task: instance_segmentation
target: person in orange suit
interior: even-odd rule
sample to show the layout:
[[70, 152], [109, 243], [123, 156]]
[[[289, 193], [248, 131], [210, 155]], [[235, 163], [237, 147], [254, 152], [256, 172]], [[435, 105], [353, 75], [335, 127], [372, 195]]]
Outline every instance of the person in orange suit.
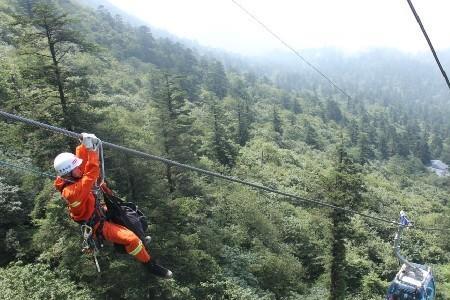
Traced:
[[98, 179], [100, 174], [100, 167], [98, 149], [100, 141], [94, 134], [82, 133], [82, 143], [76, 149], [76, 154], [70, 153], [61, 153], [54, 159], [54, 167], [58, 176], [53, 184], [61, 194], [66, 203], [72, 219], [79, 224], [87, 224], [93, 228], [94, 236], [101, 235], [104, 239], [117, 244], [123, 245], [127, 253], [133, 256], [144, 265], [151, 273], [160, 277], [169, 278], [173, 277], [171, 271], [153, 262], [152, 258], [147, 251], [143, 243], [134, 232], [123, 226], [104, 219], [103, 214], [97, 206], [93, 190], [94, 186]]

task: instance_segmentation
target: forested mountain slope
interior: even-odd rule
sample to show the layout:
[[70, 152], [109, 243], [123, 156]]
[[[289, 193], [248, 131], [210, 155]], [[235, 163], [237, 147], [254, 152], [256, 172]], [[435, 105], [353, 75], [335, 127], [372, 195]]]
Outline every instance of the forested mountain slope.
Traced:
[[[148, 27], [133, 27], [104, 9], [92, 11], [69, 1], [0, 0], [0, 109], [6, 111], [77, 132], [93, 132], [103, 140], [171, 159], [179, 162], [260, 183], [272, 188], [396, 221], [400, 210], [405, 210], [417, 225], [425, 227], [449, 228], [449, 177], [439, 177], [425, 169], [431, 158], [450, 163], [450, 132], [449, 107], [441, 90], [434, 86], [444, 84], [424, 70], [423, 86], [408, 85], [412, 64], [394, 69], [399, 73], [357, 71], [363, 68], [357, 59], [342, 60], [341, 68], [328, 69], [354, 98], [348, 100], [308, 70], [291, 71], [269, 66], [241, 67], [229, 60], [223, 62], [166, 39], [154, 38]], [[150, 218], [151, 254], [174, 272], [174, 279], [164, 281], [148, 275], [138, 263], [106, 246], [100, 257], [102, 273], [98, 275], [91, 257], [80, 254], [81, 240], [78, 225], [69, 219], [65, 205], [49, 179], [15, 169], [0, 167], [0, 299], [382, 299], [399, 266], [392, 252], [392, 241], [396, 228], [384, 223], [281, 197], [105, 148], [106, 174], [112, 188], [122, 197], [135, 201]], [[1, 120], [0, 160], [51, 172], [53, 159], [59, 152], [72, 151], [77, 142], [47, 131]], [[438, 299], [450, 299], [450, 240], [448, 232], [410, 229], [405, 232], [402, 248], [408, 259], [433, 266], [437, 283]], [[395, 65], [405, 59], [392, 56]]]

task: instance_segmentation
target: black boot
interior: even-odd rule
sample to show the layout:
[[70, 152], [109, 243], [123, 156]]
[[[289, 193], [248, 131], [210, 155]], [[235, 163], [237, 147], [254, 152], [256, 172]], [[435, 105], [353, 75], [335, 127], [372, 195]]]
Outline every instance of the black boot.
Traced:
[[173, 275], [171, 271], [157, 264], [152, 261], [149, 262], [145, 264], [145, 266], [152, 274], [158, 276], [158, 277], [167, 278], [167, 279], [172, 278]]

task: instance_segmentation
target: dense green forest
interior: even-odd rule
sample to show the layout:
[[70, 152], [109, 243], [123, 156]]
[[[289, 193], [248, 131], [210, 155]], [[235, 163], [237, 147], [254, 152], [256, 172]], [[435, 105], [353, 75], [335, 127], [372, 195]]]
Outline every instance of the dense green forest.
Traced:
[[[274, 61], [240, 63], [243, 58], [201, 52], [165, 38], [155, 38], [147, 26], [131, 26], [118, 15], [113, 15], [103, 8], [89, 9], [69, 0], [0, 0], [0, 109], [12, 113], [77, 132], [92, 132], [103, 140], [209, 170], [259, 183], [272, 188], [395, 221], [403, 209], [418, 226], [450, 229], [450, 177], [439, 177], [426, 169], [431, 159], [439, 159], [450, 165], [450, 104], [444, 81], [434, 71], [433, 61], [380, 50], [353, 58], [325, 51], [316, 61], [354, 98], [348, 99], [330, 87], [327, 82], [302, 66]], [[79, 226], [69, 218], [65, 205], [50, 179], [16, 169], [0, 167], [0, 299], [382, 299], [399, 266], [391, 247], [396, 228], [388, 224], [275, 195], [105, 148], [106, 174], [111, 186], [121, 197], [136, 202], [150, 218], [151, 254], [174, 272], [174, 279], [162, 280], [148, 275], [139, 263], [107, 246], [101, 251], [100, 262], [102, 272], [98, 275], [91, 256], [81, 254]], [[61, 152], [74, 150], [76, 141], [49, 131], [0, 120], [0, 160], [51, 173], [54, 156]], [[402, 251], [412, 261], [432, 266], [437, 285], [437, 299], [450, 299], [450, 232], [409, 229], [404, 233]]]

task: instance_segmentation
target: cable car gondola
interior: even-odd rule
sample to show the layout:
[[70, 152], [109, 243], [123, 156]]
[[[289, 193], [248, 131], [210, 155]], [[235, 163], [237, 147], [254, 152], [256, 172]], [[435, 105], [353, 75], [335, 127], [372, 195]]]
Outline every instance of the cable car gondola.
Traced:
[[400, 224], [394, 240], [394, 251], [400, 262], [403, 263], [401, 268], [390, 285], [387, 293], [386, 300], [435, 300], [435, 284], [431, 269], [429, 266], [408, 262], [400, 253], [400, 242], [402, 231], [410, 223], [403, 211], [400, 211]]

